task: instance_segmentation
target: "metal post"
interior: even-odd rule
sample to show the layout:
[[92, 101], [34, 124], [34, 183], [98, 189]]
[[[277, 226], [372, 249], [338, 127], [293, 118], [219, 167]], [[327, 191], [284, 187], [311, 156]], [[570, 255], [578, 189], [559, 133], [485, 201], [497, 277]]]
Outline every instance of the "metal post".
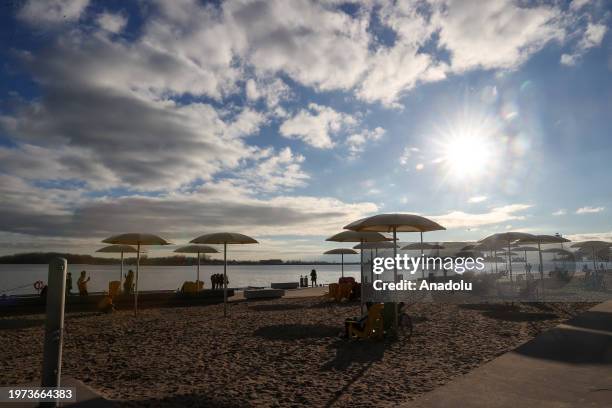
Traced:
[[341, 275], [343, 279], [344, 277], [344, 266], [343, 255], [345, 254], [341, 254]]
[[[424, 248], [423, 250], [423, 232], [420, 232], [420, 236], [421, 252], [421, 257], [423, 261]], [[422, 278], [425, 279], [425, 267], [424, 269], [421, 263], [422, 273]]]
[[[66, 259], [62, 258], [56, 258], [49, 263], [48, 280], [48, 284], [46, 298], [46, 315], [41, 387], [59, 387], [61, 378], [62, 347], [64, 322], [65, 295], [67, 264]], [[51, 406], [57, 406], [57, 403], [51, 403]]]
[[124, 253], [125, 252], [121, 251], [121, 260], [120, 273], [120, 277], [119, 281], [120, 285], [119, 286], [119, 290], [121, 290], [121, 284], [123, 275], [124, 265]]
[[226, 276], [227, 262], [227, 242], [224, 242], [224, 273], [223, 277], [224, 291], [224, 317], [227, 317], [227, 280]]
[[363, 304], [364, 306], [363, 298], [364, 282], [363, 263], [363, 250], [364, 240], [365, 239], [361, 238], [360, 255], [360, 267], [361, 265], [360, 272], [360, 306], [361, 314], [363, 314]]
[[198, 252], [197, 255], [197, 273], [196, 288], [196, 292], [199, 291], [200, 272], [200, 252]]

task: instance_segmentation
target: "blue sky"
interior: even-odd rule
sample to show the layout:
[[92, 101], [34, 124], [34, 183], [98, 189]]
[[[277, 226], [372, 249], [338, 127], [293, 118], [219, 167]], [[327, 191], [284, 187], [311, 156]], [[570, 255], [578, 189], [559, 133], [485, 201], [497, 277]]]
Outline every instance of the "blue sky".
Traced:
[[2, 192], [0, 234], [3, 254], [38, 249], [92, 253], [106, 236], [127, 231], [156, 232], [179, 244], [207, 232], [230, 230], [257, 236], [262, 245], [235, 249], [236, 258], [312, 259], [333, 245], [322, 240], [355, 219], [380, 212], [406, 212], [430, 216], [448, 229], [430, 234], [431, 241], [476, 240], [503, 229], [562, 234], [574, 239], [612, 239], [610, 173], [612, 150], [612, 44], [609, 31], [611, 12], [610, 2], [581, 0], [528, 3], [510, 1], [472, 2], [443, 0], [395, 2], [226, 1], [119, 2], [49, 0], [17, 2], [2, 7], [0, 26], [0, 188]]

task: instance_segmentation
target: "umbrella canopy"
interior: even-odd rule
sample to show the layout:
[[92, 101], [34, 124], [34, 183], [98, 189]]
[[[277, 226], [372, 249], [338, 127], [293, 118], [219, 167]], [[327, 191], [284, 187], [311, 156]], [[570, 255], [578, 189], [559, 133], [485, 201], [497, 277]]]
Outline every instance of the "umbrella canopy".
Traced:
[[224, 244], [224, 274], [223, 278], [224, 290], [224, 317], [227, 317], [227, 244], [256, 244], [258, 241], [246, 235], [238, 233], [228, 232], [216, 232], [218, 233], [213, 233], [202, 235], [190, 241], [190, 243], [201, 244]]
[[411, 243], [401, 248], [401, 250], [424, 250], [443, 249], [446, 247], [437, 244], [425, 243]]
[[398, 245], [388, 241], [383, 241], [379, 242], [364, 242], [362, 245], [361, 243], [354, 246], [353, 245], [353, 249], [390, 249], [396, 247], [398, 247]]
[[121, 253], [120, 273], [120, 277], [119, 282], [121, 286], [123, 276], [124, 258], [124, 253], [136, 253], [137, 249], [129, 245], [115, 244], [117, 245], [110, 245], [99, 249], [95, 252], [108, 253]]
[[200, 281], [200, 254], [205, 253], [218, 253], [219, 251], [212, 247], [205, 245], [190, 245], [186, 246], [180, 247], [174, 250], [175, 253], [197, 253], [197, 259], [196, 282], [196, 290], [200, 290], [198, 284]]
[[571, 242], [570, 240], [559, 236], [551, 235], [534, 235], [533, 237], [521, 238], [518, 241], [518, 243], [527, 244], [537, 244], [535, 243], [543, 244], [547, 244], [562, 243]]
[[103, 240], [102, 242], [111, 244], [132, 245], [137, 245], [137, 253], [136, 276], [134, 290], [134, 313], [137, 314], [138, 296], [139, 268], [139, 264], [141, 249], [140, 251], [141, 245], [168, 245], [171, 243], [156, 235], [145, 233], [126, 233], [122, 234], [116, 235]]
[[190, 243], [201, 244], [255, 244], [259, 242], [246, 235], [238, 233], [226, 232], [219, 232], [217, 233], [205, 234], [194, 239], [190, 241]]
[[603, 241], [584, 241], [571, 245], [572, 248], [578, 248], [581, 250], [592, 249], [593, 270], [595, 271], [597, 268], [596, 264], [597, 262], [597, 258], [596, 254], [599, 250], [611, 247], [612, 243]]
[[171, 243], [158, 236], [153, 234], [141, 233], [126, 233], [113, 236], [103, 240], [103, 243], [115, 244], [136, 245], [168, 245]]
[[117, 244], [115, 245], [110, 245], [99, 249], [95, 252], [108, 253], [136, 253], [137, 249], [129, 245], [123, 245]]
[[423, 232], [441, 230], [446, 230], [441, 225], [427, 218], [412, 214], [392, 213], [390, 214], [379, 214], [374, 216], [361, 219], [347, 225], [343, 228], [350, 230], [357, 231], [392, 232]]
[[376, 232], [367, 232], [347, 231], [343, 231], [326, 239], [326, 241], [345, 242], [358, 242], [362, 243], [369, 242], [373, 242], [392, 241], [392, 239], [380, 233]]
[[[511, 243], [519, 240], [536, 239], [535, 235], [522, 232], [511, 231], [507, 232], [494, 234], [483, 239], [478, 242], [486, 244], [495, 243], [507, 243], [508, 253], [510, 253]], [[513, 278], [512, 269], [512, 258], [510, 255], [508, 258], [510, 278], [511, 282]]]
[[326, 254], [342, 254], [340, 255], [349, 254], [358, 254], [358, 252], [352, 249], [348, 248], [339, 248], [335, 249], [329, 250], [323, 253]]
[[358, 253], [354, 250], [349, 248], [338, 248], [330, 250], [329, 250], [323, 253], [326, 254], [333, 255], [337, 255], [337, 254], [341, 255], [341, 276], [344, 277], [344, 263], [343, 259], [345, 254], [356, 254]]

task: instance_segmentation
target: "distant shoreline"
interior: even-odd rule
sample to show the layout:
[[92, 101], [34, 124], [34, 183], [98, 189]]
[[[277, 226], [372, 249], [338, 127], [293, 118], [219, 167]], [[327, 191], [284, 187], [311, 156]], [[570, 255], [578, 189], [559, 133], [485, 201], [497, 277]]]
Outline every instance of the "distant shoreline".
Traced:
[[[54, 258], [61, 257], [67, 259], [68, 263], [72, 264], [95, 265], [115, 265], [120, 263], [120, 258], [107, 258], [76, 254], [64, 253], [44, 252], [46, 253], [26, 253], [7, 255], [0, 257], [0, 264], [47, 264]], [[228, 260], [228, 264], [235, 265], [266, 265], [270, 266], [305, 265], [340, 265], [340, 262], [314, 261], [288, 260], [273, 259], [275, 260]], [[178, 255], [167, 257], [151, 257], [141, 256], [140, 265], [176, 266], [192, 266], [197, 264], [197, 259], [194, 257]], [[224, 261], [216, 259], [201, 259], [201, 265], [222, 265]], [[136, 265], [136, 257], [131, 256], [124, 259], [124, 265]], [[345, 265], [359, 264], [359, 262], [344, 262]]]

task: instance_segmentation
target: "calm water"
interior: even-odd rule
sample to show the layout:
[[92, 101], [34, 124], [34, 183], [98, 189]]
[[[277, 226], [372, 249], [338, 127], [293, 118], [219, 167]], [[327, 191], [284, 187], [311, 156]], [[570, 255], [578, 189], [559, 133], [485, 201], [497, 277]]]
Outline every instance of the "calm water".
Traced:
[[[230, 287], [262, 286], [269, 287], [272, 282], [299, 282], [299, 276], [309, 274], [313, 266], [303, 265], [290, 266], [286, 265], [229, 265], [228, 270]], [[140, 270], [139, 285], [139, 290], [176, 290], [187, 280], [194, 281], [196, 276], [196, 266], [142, 266]], [[0, 292], [10, 294], [16, 294], [37, 293], [32, 284], [38, 280], [47, 281], [48, 266], [44, 264], [22, 265], [6, 265], [0, 264]], [[120, 265], [69, 265], [67, 270], [73, 274], [73, 291], [76, 291], [76, 281], [81, 271], [86, 270], [91, 278], [87, 288], [92, 292], [108, 290], [108, 281], [119, 279]], [[336, 282], [340, 274], [340, 265], [317, 265], [318, 283], [325, 283]], [[200, 268], [200, 277], [205, 283], [205, 287], [210, 288], [210, 275], [216, 273], [223, 273], [223, 265], [207, 265]], [[345, 265], [345, 276], [352, 276], [359, 280], [359, 265]], [[135, 267], [124, 267], [124, 274], [130, 268], [135, 269]], [[7, 292], [4, 291], [20, 287], [24, 287]]]
[[[312, 265], [229, 265], [228, 272], [230, 287], [239, 287], [256, 286], [269, 287], [272, 282], [299, 282], [300, 275], [309, 275]], [[47, 281], [48, 266], [44, 264], [20, 265], [12, 265], [0, 264], [0, 294], [20, 294], [37, 293], [32, 284], [38, 280]], [[196, 266], [144, 266], [140, 268], [139, 290], [177, 290], [185, 280], [194, 281], [196, 274]], [[73, 275], [73, 291], [77, 291], [76, 284], [80, 271], [86, 270], [91, 278], [87, 288], [92, 292], [108, 290], [108, 281], [119, 279], [120, 265], [89, 265], [69, 264], [68, 269]], [[336, 282], [340, 274], [340, 265], [317, 265], [318, 283], [326, 284]], [[205, 287], [210, 288], [210, 275], [216, 273], [223, 273], [223, 265], [205, 265], [200, 268], [200, 277], [205, 283]], [[345, 276], [352, 276], [359, 282], [359, 265], [345, 265], [344, 270]], [[524, 264], [516, 264], [513, 269], [515, 273], [524, 273]], [[554, 263], [545, 262], [545, 268], [553, 269]], [[366, 265], [365, 269], [366, 277], [370, 276], [370, 268]], [[130, 268], [135, 269], [133, 265], [124, 267], [124, 274]], [[491, 271], [495, 267], [487, 263], [487, 271]], [[417, 272], [416, 276], [405, 276], [406, 279], [421, 277]], [[391, 273], [388, 277], [383, 274], [383, 279], [391, 280]], [[500, 270], [504, 268], [503, 264], [499, 263]], [[534, 263], [534, 274], [538, 266]]]

